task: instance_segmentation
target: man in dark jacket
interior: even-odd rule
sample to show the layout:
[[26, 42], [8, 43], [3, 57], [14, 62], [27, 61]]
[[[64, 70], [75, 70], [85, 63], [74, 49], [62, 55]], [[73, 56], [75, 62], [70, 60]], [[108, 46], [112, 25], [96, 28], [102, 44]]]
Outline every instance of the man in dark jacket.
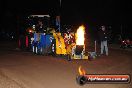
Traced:
[[39, 20], [37, 26], [36, 24], [37, 33], [46, 33], [47, 29], [46, 25], [44, 24], [43, 23], [41, 20]]
[[99, 36], [101, 43], [101, 56], [104, 52], [103, 53], [104, 49], [105, 47], [105, 52], [108, 57], [108, 49], [107, 40], [108, 38], [105, 26], [101, 26], [101, 30], [99, 32]]

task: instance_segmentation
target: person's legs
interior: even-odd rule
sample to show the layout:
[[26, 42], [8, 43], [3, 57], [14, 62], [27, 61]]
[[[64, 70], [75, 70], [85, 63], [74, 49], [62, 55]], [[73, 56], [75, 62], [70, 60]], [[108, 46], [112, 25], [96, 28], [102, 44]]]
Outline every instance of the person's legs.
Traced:
[[101, 41], [101, 54], [103, 54], [104, 47], [104, 43], [103, 42], [105, 41]]
[[107, 57], [108, 55], [108, 50], [107, 41], [104, 41], [105, 50]]

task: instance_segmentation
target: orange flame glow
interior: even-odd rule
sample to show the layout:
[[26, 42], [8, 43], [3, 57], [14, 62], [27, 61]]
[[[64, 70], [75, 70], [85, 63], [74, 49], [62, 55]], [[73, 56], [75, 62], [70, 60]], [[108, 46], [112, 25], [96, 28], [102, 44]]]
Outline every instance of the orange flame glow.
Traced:
[[33, 30], [29, 30], [30, 34], [32, 31]]
[[85, 75], [86, 73], [84, 69], [83, 70], [81, 66], [80, 65], [78, 70], [80, 75]]
[[81, 26], [77, 29], [76, 40], [76, 45], [84, 45], [84, 38], [85, 40], [84, 36], [85, 28], [83, 25]]

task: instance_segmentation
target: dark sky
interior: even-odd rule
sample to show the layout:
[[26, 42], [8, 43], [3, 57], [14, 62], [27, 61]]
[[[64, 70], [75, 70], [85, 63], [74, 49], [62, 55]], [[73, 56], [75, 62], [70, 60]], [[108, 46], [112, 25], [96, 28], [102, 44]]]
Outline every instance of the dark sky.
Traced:
[[67, 23], [72, 24], [81, 23], [85, 22], [86, 23], [98, 25], [99, 24], [115, 25], [119, 25], [119, 27], [121, 23], [123, 25], [127, 25], [129, 24], [131, 15], [130, 14], [131, 9], [130, 4], [131, 3], [126, 0], [122, 1], [122, 0], [85, 0], [61, 0], [61, 4], [61, 8], [60, 9], [60, 4], [59, 2], [60, 0], [13, 0], [1, 0], [0, 3], [2, 13], [3, 13], [1, 17], [2, 20], [1, 21], [6, 19], [6, 21], [8, 17], [9, 24], [14, 22], [14, 24], [16, 20], [15, 19], [17, 15], [22, 15], [20, 16], [27, 14], [27, 15], [34, 14], [46, 14], [50, 12], [53, 12], [54, 15], [61, 14], [61, 20], [63, 23]]
[[27, 14], [35, 14], [39, 13], [37, 14], [41, 13], [39, 14], [44, 13], [44, 14], [49, 12], [47, 11], [52, 8], [56, 9], [57, 8], [57, 4], [59, 3], [59, 0], [57, 0], [57, 2], [54, 2], [50, 0], [18, 0], [14, 1], [10, 0], [4, 0], [3, 4], [4, 2], [3, 8], [6, 14], [8, 13], [13, 14], [22, 14], [20, 15]]
[[122, 0], [119, 2], [116, 0], [84, 0], [86, 1], [82, 0], [76, 0], [75, 2], [73, 1], [71, 2], [70, 0], [68, 5], [64, 3], [68, 3], [68, 1], [66, 0], [64, 1], [62, 1], [62, 14], [63, 12], [65, 16], [66, 13], [68, 13], [66, 17], [67, 19], [67, 17], [71, 17], [71, 20], [73, 17], [73, 19], [85, 21], [85, 20], [87, 21], [96, 22], [94, 23], [99, 22], [105, 23], [106, 22], [112, 23], [117, 21], [118, 23], [119, 21], [120, 20], [124, 20], [128, 17], [129, 13], [128, 9], [130, 10], [129, 4], [130, 3], [125, 0], [123, 2]]

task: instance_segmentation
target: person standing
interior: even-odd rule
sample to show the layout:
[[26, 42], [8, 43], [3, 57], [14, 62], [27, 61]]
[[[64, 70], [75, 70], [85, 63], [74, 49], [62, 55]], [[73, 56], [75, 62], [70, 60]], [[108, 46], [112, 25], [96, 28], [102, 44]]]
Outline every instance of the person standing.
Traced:
[[99, 32], [99, 36], [101, 44], [101, 55], [105, 54], [104, 53], [104, 49], [105, 49], [105, 53], [107, 57], [108, 55], [108, 46], [107, 42], [108, 38], [106, 28], [103, 24], [103, 26], [101, 26], [101, 30]]
[[47, 30], [46, 25], [45, 26], [41, 20], [39, 20], [37, 25], [36, 26], [37, 33], [46, 33]]

